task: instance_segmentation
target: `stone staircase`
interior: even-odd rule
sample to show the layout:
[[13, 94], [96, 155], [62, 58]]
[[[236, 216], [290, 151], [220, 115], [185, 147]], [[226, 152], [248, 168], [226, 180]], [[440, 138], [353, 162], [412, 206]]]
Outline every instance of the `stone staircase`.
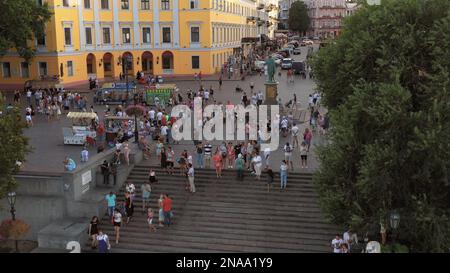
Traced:
[[[270, 192], [267, 192], [266, 178], [264, 174], [259, 182], [248, 172], [243, 182], [235, 180], [235, 171], [224, 170], [222, 179], [217, 179], [213, 169], [195, 169], [196, 194], [190, 194], [185, 189], [185, 177], [179, 176], [179, 170], [172, 176], [165, 173], [158, 167], [152, 167], [156, 171], [159, 182], [152, 185], [151, 206], [155, 212], [154, 222], [158, 220], [157, 200], [161, 193], [168, 193], [173, 200], [173, 224], [168, 228], [158, 228], [156, 232], [151, 233], [146, 222], [146, 214], [142, 214], [142, 207], [140, 186], [146, 181], [150, 166], [138, 165], [133, 169], [128, 178], [137, 187], [134, 216], [130, 223], [122, 226], [119, 245], [114, 244], [114, 230], [106, 215], [102, 220], [102, 230], [111, 237], [112, 252], [273, 252], [329, 252], [329, 242], [339, 230], [334, 226], [325, 222], [317, 203], [317, 196], [313, 188], [311, 174], [303, 173], [291, 173], [288, 178], [287, 190], [280, 192], [278, 174]], [[118, 200], [124, 200], [124, 186], [118, 194]], [[85, 252], [92, 251], [86, 246]]]

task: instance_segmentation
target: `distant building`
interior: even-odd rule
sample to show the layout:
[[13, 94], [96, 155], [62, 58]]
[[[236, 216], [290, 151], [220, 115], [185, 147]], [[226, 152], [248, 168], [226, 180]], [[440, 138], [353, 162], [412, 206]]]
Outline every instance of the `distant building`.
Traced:
[[308, 36], [316, 36], [324, 38], [333, 37], [337, 37], [341, 33], [343, 25], [343, 17], [349, 16], [353, 14], [357, 8], [357, 4], [355, 1], [347, 0], [304, 0], [308, 7], [309, 14], [311, 21], [310, 28], [308, 32]]

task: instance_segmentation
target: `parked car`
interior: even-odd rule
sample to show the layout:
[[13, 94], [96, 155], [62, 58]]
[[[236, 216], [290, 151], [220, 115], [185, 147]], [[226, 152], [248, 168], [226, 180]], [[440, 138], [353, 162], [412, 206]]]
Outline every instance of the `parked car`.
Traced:
[[291, 57], [289, 56], [293, 54], [293, 49], [291, 48], [284, 48], [282, 49], [281, 50], [281, 51], [285, 51], [287, 54], [287, 58]]
[[321, 39], [317, 36], [315, 36], [314, 35], [313, 40], [317, 41]]
[[283, 58], [276, 58], [275, 61], [274, 61], [277, 66], [280, 66]]
[[263, 70], [264, 72], [265, 61], [260, 60], [256, 60], [255, 63], [255, 67], [256, 71], [259, 71]]
[[306, 39], [302, 41], [307, 45], [313, 45], [314, 43], [312, 40]]
[[291, 45], [295, 48], [296, 48], [300, 45], [299, 44], [297, 41], [292, 41], [288, 43], [288, 46]]
[[292, 68], [292, 64], [293, 60], [290, 58], [284, 58], [281, 63], [281, 68], [284, 69], [290, 69]]
[[306, 76], [306, 70], [305, 63], [300, 61], [294, 61], [296, 62], [292, 62], [292, 68], [294, 72], [294, 74], [298, 74], [302, 76], [305, 80]]
[[280, 55], [284, 58], [290, 57], [288, 55], [289, 53], [285, 51], [279, 51], [276, 53]]
[[300, 55], [301, 53], [301, 49], [300, 48], [296, 48], [293, 50], [293, 54], [296, 55]]
[[285, 57], [283, 55], [275, 53], [274, 54], [273, 52], [272, 57], [278, 59], [282, 59]]

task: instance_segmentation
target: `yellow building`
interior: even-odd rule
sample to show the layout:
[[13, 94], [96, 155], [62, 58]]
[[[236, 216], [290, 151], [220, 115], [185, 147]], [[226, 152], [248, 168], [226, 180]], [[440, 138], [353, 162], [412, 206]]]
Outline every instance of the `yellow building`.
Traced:
[[66, 87], [85, 83], [89, 77], [95, 77], [101, 80], [115, 79], [125, 71], [125, 57], [132, 56], [132, 61], [128, 63], [128, 75], [135, 75], [137, 71], [142, 71], [146, 74], [162, 75], [166, 77], [178, 75], [192, 75], [201, 71], [203, 75], [212, 74], [220, 70], [222, 64], [233, 54], [233, 49], [241, 47], [241, 37], [255, 37], [268, 29], [266, 24], [261, 24], [260, 13], [266, 10], [259, 7], [261, 1], [251, 0], [37, 0], [38, 3], [47, 2], [54, 14], [46, 29], [46, 36], [32, 41], [37, 49], [37, 56], [27, 65], [13, 50], [0, 59], [0, 87], [20, 87], [27, 80], [59, 75]]

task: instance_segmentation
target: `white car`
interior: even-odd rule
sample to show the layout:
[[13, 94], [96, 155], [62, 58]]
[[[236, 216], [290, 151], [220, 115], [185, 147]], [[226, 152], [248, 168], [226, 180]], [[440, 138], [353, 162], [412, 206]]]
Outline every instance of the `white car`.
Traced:
[[306, 39], [302, 41], [304, 42], [302, 43], [305, 43], [307, 45], [313, 45], [314, 43], [312, 40]]
[[257, 71], [259, 71], [264, 70], [265, 62], [266, 61], [256, 60], [255, 63], [255, 67]]
[[277, 66], [280, 66], [282, 61], [282, 59], [280, 58], [276, 58], [275, 61], [274, 61]]
[[286, 58], [282, 60], [281, 64], [281, 68], [284, 69], [290, 69], [292, 68], [292, 64], [293, 60], [290, 58]]

